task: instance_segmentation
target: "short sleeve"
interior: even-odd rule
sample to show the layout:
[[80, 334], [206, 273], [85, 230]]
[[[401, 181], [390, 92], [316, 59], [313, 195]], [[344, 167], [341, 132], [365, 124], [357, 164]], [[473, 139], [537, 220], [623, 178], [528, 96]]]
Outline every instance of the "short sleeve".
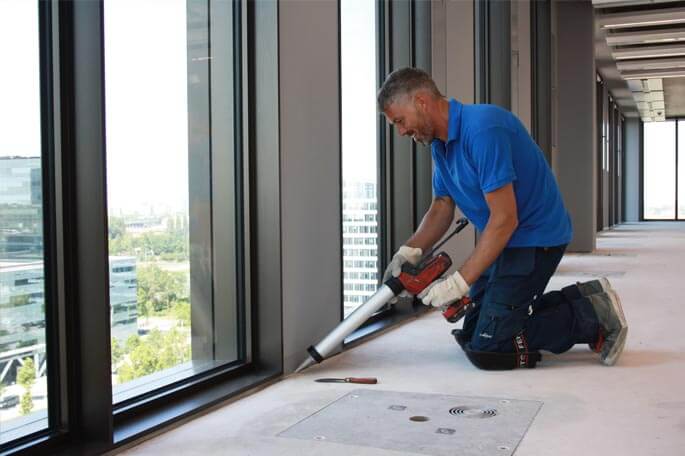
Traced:
[[433, 196], [434, 198], [439, 197], [448, 196], [449, 194], [444, 184], [441, 176], [436, 166], [435, 168], [434, 166], [432, 178]]
[[481, 190], [485, 193], [489, 193], [498, 189], [516, 180], [516, 175], [513, 164], [512, 150], [511, 143], [510, 134], [505, 128], [495, 127], [479, 132], [473, 140], [472, 145], [469, 152], [477, 173]]

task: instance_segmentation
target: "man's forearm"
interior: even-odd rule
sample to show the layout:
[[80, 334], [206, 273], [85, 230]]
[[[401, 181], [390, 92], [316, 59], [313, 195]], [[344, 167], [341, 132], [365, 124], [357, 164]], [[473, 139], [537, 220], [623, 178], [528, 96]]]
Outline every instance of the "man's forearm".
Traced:
[[425, 215], [418, 229], [406, 243], [407, 246], [420, 248], [424, 253], [428, 250], [438, 241], [439, 241], [449, 228], [454, 218], [454, 204], [449, 198], [436, 198], [428, 211]]
[[471, 286], [495, 260], [503, 250], [509, 241], [517, 226], [517, 219], [507, 218], [502, 218], [493, 220], [491, 216], [476, 247], [471, 255], [460, 269], [459, 272], [467, 283]]

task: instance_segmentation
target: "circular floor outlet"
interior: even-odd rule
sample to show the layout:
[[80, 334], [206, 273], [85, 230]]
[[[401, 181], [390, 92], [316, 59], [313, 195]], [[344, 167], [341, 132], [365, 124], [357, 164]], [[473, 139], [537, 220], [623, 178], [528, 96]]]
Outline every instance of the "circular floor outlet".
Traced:
[[314, 440], [320, 440], [318, 441], [326, 440], [326, 437], [324, 436], [316, 436], [315, 435]]
[[468, 418], [489, 418], [494, 417], [498, 414], [496, 409], [481, 409], [476, 407], [462, 406], [457, 406], [449, 410], [449, 414], [456, 416]]
[[509, 450], [510, 448], [506, 446], [499, 446], [498, 449], [501, 450]]
[[413, 416], [409, 418], [411, 421], [418, 422], [425, 422], [429, 421], [429, 417], [423, 416]]
[[508, 404], [511, 402], [508, 400], [500, 400], [499, 402], [502, 404]]

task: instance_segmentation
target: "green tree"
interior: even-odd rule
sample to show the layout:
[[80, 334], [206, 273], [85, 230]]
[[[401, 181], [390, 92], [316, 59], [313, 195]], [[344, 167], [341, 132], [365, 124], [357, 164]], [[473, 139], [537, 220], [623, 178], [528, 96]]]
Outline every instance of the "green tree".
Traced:
[[17, 381], [22, 387], [27, 388], [31, 387], [35, 381], [36, 374], [35, 365], [33, 359], [28, 357], [24, 359], [23, 365], [20, 368], [17, 375]]
[[[141, 286], [140, 282], [138, 282], [137, 289], [137, 312], [138, 316], [143, 317], [148, 317], [150, 314], [150, 307], [149, 298], [150, 300], [149, 292], [149, 288], [145, 288]], [[138, 274], [138, 280], [140, 280], [140, 274]]]
[[156, 265], [137, 267], [137, 284], [138, 314], [144, 316], [148, 316], [151, 310], [157, 313], [167, 311], [178, 301], [182, 299], [187, 299], [188, 295], [186, 280], [186, 273], [182, 272], [173, 272], [165, 271]]
[[165, 333], [155, 329], [135, 347], [118, 371], [118, 377], [119, 383], [124, 383], [134, 379], [176, 366], [181, 363], [189, 361], [191, 354], [190, 345], [187, 334], [175, 328]]
[[127, 353], [131, 353], [135, 348], [139, 346], [141, 342], [141, 337], [136, 334], [132, 334], [126, 341], [125, 348], [125, 352]]
[[111, 340], [111, 358], [112, 366], [117, 365], [122, 359], [125, 353], [118, 340], [118, 339], [113, 337]]
[[110, 240], [119, 238], [125, 235], [126, 231], [125, 222], [123, 217], [110, 216], [108, 219], [108, 232]]
[[26, 415], [30, 413], [34, 406], [32, 397], [31, 392], [27, 391], [21, 396], [20, 407], [20, 415]]
[[186, 300], [180, 301], [172, 308], [171, 313], [178, 321], [180, 323], [181, 327], [190, 326], [191, 320], [191, 310], [190, 303]]
[[36, 371], [34, 362], [32, 358], [25, 358], [23, 364], [17, 374], [17, 381], [25, 390], [25, 392], [21, 399], [20, 412], [23, 415], [30, 413], [33, 407], [33, 403], [31, 391], [33, 385], [36, 379]]
[[161, 233], [144, 233], [140, 235], [134, 235], [126, 232], [124, 219], [120, 217], [109, 217], [109, 247], [111, 255], [121, 255], [125, 254], [137, 256], [140, 260], [155, 259], [162, 259], [166, 261], [187, 261], [189, 256], [189, 245], [187, 228], [184, 221], [169, 223], [165, 232]]
[[160, 369], [160, 361], [153, 347], [147, 341], [143, 342], [131, 352], [129, 359], [119, 370], [119, 382], [124, 383], [139, 377], [153, 373]]

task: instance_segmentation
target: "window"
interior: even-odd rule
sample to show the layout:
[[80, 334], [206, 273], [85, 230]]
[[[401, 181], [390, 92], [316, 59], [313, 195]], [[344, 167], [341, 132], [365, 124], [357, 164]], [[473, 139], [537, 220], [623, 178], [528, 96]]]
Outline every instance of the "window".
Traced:
[[681, 120], [678, 120], [677, 129], [678, 134], [677, 151], [677, 180], [676, 185], [677, 191], [677, 195], [676, 199], [677, 203], [677, 219], [685, 220], [685, 153], [682, 151], [685, 151], [685, 122]]
[[[252, 144], [248, 155], [242, 140], [254, 112], [250, 135], [260, 144], [272, 140], [279, 119], [268, 117], [278, 80], [277, 4], [215, 0], [113, 0], [76, 2], [5, 0], [0, 2], [0, 57], [12, 67], [0, 73], [0, 320], [0, 451], [48, 454], [105, 453], [126, 442], [280, 375], [282, 367], [280, 288], [280, 220], [274, 210], [272, 184], [278, 177], [278, 148]], [[246, 241], [269, 255], [269, 261], [248, 261]], [[119, 382], [124, 365], [131, 381]], [[242, 96], [246, 80], [254, 97]], [[258, 177], [247, 185], [247, 169]], [[252, 303], [258, 303], [260, 312], [251, 312]], [[260, 349], [251, 352], [248, 341]]]
[[39, 3], [20, 0], [8, 0], [0, 3], [0, 57], [3, 62], [11, 62], [11, 71], [0, 71], [0, 123], [2, 130], [0, 137], [0, 445], [48, 427], [48, 395], [46, 313], [45, 287], [43, 235], [44, 229], [42, 187], [43, 155], [41, 127], [41, 101], [39, 22]]
[[[377, 85], [377, 71], [376, 39], [377, 35], [376, 2], [365, 0], [340, 0], [341, 42], [342, 141], [343, 195], [343, 245], [367, 244], [374, 247], [378, 245], [378, 165], [377, 132], [378, 116], [375, 100]], [[358, 278], [344, 278], [344, 317], [348, 315], [375, 292], [375, 286], [364, 287]], [[349, 271], [350, 261], [369, 256], [374, 259], [355, 266], [370, 274], [375, 284], [380, 279], [377, 251], [353, 249], [344, 249], [344, 271]]]
[[676, 121], [667, 121], [663, 122], [648, 122], [644, 124], [644, 203], [644, 219], [674, 219], [676, 215], [675, 197], [676, 193], [676, 174], [675, 170], [676, 158]]
[[240, 241], [241, 214], [237, 203], [241, 179], [240, 159], [235, 147], [236, 96], [233, 91], [236, 77], [233, 19], [238, 3], [202, 1], [108, 0], [104, 1], [107, 176], [108, 202], [113, 401], [117, 404], [162, 387], [244, 359], [240, 329], [244, 322], [241, 318]]

